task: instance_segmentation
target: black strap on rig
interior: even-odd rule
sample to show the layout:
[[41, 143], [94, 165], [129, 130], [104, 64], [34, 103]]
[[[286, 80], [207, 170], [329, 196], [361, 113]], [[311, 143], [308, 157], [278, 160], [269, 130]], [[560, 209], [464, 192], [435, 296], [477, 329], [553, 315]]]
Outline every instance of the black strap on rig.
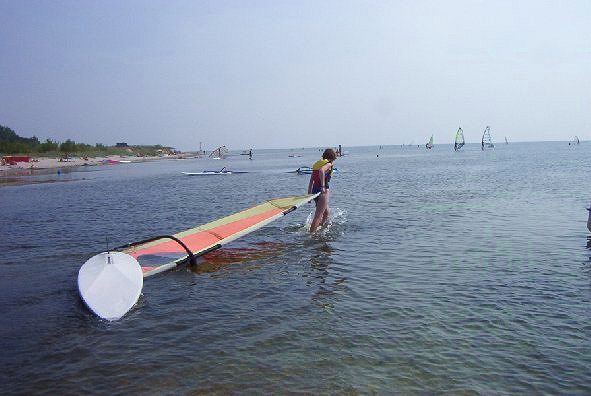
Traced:
[[162, 235], [154, 237], [141, 241], [129, 243], [125, 245], [120, 246], [116, 248], [117, 250], [131, 247], [147, 243], [160, 239], [170, 239], [178, 243], [186, 252], [188, 256], [188, 260], [190, 265], [195, 266], [196, 264], [196, 257], [190, 249], [179, 239], [173, 236], [169, 235]]

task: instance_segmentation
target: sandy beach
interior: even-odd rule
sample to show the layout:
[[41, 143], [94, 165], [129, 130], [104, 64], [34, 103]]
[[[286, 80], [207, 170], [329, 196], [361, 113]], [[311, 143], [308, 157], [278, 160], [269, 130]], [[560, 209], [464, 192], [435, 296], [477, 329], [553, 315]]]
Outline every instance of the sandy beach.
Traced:
[[112, 155], [114, 156], [96, 157], [90, 157], [84, 158], [80, 157], [72, 158], [65, 160], [57, 158], [35, 158], [28, 162], [18, 162], [13, 165], [0, 165], [0, 177], [5, 176], [14, 176], [20, 174], [23, 170], [38, 169], [51, 169], [66, 168], [84, 166], [91, 166], [110, 165], [150, 161], [168, 159], [178, 159], [186, 157], [182, 155], [155, 156], [145, 157]]

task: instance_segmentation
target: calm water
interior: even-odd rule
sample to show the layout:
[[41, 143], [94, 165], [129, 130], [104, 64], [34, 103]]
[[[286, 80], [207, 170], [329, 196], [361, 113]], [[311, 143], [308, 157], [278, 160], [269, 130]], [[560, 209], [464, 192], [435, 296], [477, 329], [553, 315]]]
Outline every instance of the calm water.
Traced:
[[[311, 204], [201, 260], [199, 272], [182, 269], [147, 279], [139, 304], [118, 323], [100, 321], [85, 309], [77, 294], [76, 277], [80, 265], [92, 255], [113, 246], [155, 235], [180, 231], [275, 197], [305, 193], [308, 177], [285, 172], [313, 162], [320, 154], [314, 149], [256, 152], [252, 162], [242, 155], [225, 160], [176, 160], [90, 168], [75, 172], [34, 175], [28, 180], [46, 183], [0, 187], [0, 380], [3, 393], [287, 393], [291, 392], [373, 394], [433, 392], [591, 394], [591, 262], [586, 229], [591, 143], [574, 147], [560, 142], [500, 145], [493, 151], [481, 152], [479, 146], [469, 145], [456, 154], [448, 144], [430, 150], [397, 146], [349, 148], [349, 156], [339, 159], [331, 187], [334, 218], [327, 229], [312, 237], [303, 230]], [[224, 167], [252, 173], [219, 177], [187, 177], [179, 173]]]

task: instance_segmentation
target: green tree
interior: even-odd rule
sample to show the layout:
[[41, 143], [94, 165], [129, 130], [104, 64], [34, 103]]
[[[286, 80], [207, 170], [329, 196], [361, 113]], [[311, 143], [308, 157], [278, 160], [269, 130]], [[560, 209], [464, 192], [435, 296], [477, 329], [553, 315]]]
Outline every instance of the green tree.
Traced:
[[69, 139], [68, 138], [65, 142], [61, 143], [61, 144], [59, 148], [60, 151], [66, 153], [71, 153], [76, 151], [76, 146], [75, 142]]
[[59, 145], [49, 139], [46, 139], [46, 141], [38, 146], [37, 147], [37, 151], [40, 153], [45, 153], [53, 151], [58, 151], [58, 149]]

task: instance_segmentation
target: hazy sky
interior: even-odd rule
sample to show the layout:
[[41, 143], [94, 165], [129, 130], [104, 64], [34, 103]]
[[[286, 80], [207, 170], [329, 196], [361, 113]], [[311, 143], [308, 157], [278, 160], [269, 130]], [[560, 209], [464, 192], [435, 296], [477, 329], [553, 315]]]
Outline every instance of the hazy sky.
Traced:
[[219, 1], [80, 0], [60, 1], [0, 0], [0, 123], [22, 135], [90, 143], [164, 144], [187, 150], [227, 145], [229, 149], [424, 143], [434, 133], [436, 143], [451, 143], [458, 126], [462, 126], [467, 142], [478, 142], [486, 125], [490, 125], [494, 141], [552, 140], [591, 139], [591, 1], [560, 0], [380, 1]]

